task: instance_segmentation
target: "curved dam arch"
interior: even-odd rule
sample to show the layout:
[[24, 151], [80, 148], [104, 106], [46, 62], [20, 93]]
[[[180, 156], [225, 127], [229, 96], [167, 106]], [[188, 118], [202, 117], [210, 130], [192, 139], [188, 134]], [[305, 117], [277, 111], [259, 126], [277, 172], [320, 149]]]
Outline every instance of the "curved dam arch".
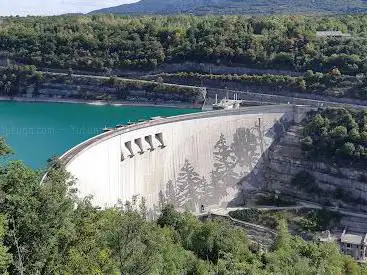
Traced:
[[105, 133], [85, 141], [64, 154], [61, 159], [70, 173], [75, 177], [80, 196], [93, 195], [93, 204], [103, 207], [110, 207], [138, 196], [145, 198], [148, 209], [156, 209], [164, 203], [172, 203], [178, 208], [184, 208], [199, 212], [201, 206], [210, 207], [226, 206], [235, 202], [241, 192], [249, 192], [262, 188], [263, 183], [255, 180], [258, 169], [267, 150], [271, 145], [293, 122], [301, 119], [307, 108], [303, 106], [289, 105], [270, 105], [272, 106], [251, 107], [230, 111], [213, 111], [159, 119], [128, 126]]

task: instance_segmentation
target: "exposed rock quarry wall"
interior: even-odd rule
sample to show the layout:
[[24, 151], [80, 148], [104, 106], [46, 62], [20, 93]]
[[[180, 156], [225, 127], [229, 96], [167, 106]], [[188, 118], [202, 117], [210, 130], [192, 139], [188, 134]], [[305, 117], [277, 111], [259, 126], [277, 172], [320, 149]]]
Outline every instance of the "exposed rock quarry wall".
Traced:
[[240, 193], [263, 188], [262, 183], [251, 180], [258, 170], [259, 165], [274, 140], [281, 136], [293, 120], [299, 120], [308, 108], [290, 105], [278, 105], [276, 106], [253, 107], [232, 111], [218, 111], [187, 115], [157, 120], [128, 127], [103, 134], [80, 145], [65, 154], [61, 159], [66, 163], [66, 167], [77, 179], [77, 186], [81, 196], [94, 195], [94, 204], [104, 207], [113, 206], [119, 201], [124, 202], [136, 196], [145, 197], [148, 208], [158, 207], [162, 202], [174, 203], [179, 208], [187, 208], [197, 212], [201, 205], [210, 206], [227, 205], [234, 202]]

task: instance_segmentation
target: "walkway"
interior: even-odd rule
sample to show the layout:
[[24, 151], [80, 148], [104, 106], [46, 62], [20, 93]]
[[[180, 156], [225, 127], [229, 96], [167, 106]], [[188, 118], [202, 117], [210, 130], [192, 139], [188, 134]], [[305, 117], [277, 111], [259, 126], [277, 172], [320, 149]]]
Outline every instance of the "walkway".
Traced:
[[352, 212], [348, 210], [337, 208], [339, 207], [323, 207], [318, 204], [310, 202], [301, 201], [297, 206], [282, 207], [272, 206], [247, 207], [240, 207], [218, 208], [210, 209], [203, 213], [197, 213], [196, 216], [199, 217], [203, 217], [212, 215], [226, 218], [242, 226], [247, 227], [272, 234], [272, 235], [276, 235], [276, 231], [266, 227], [256, 224], [250, 223], [236, 219], [235, 219], [228, 214], [233, 211], [242, 210], [247, 210], [254, 209], [264, 211], [277, 210], [281, 211], [282, 210], [289, 210], [312, 209], [319, 210], [324, 209], [347, 216], [358, 217], [358, 218], [367, 219], [367, 214], [359, 212]]
[[[328, 100], [320, 100], [310, 99], [306, 97], [288, 97], [280, 95], [267, 94], [259, 93], [254, 93], [236, 90], [209, 88], [215, 90], [222, 90], [226, 92], [231, 92], [239, 94], [270, 96], [273, 96], [275, 100], [276, 98], [285, 100], [285, 102], [289, 101], [289, 98], [293, 98], [296, 100], [303, 100], [308, 102], [307, 104], [315, 106], [345, 107], [354, 108], [366, 108], [366, 105], [352, 104], [348, 104], [342, 103], [338, 101]], [[197, 89], [201, 91], [207, 87], [193, 86], [185, 85], [168, 83], [164, 82], [165, 83], [159, 83], [154, 81], [150, 81], [138, 79], [124, 78], [120, 77], [116, 77], [116, 79], [124, 81], [138, 81], [142, 83], [153, 83], [162, 84], [168, 86]], [[98, 75], [94, 75], [72, 74], [72, 76], [77, 77], [100, 79], [106, 80], [110, 79], [110, 77]], [[56, 75], [61, 75], [65, 76], [69, 74], [66, 73], [65, 73], [38, 71], [45, 74]]]

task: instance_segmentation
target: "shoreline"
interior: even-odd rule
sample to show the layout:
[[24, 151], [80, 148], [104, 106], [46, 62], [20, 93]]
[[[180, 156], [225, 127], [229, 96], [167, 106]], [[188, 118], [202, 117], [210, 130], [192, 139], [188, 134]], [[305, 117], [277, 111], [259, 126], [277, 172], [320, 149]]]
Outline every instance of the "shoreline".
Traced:
[[106, 106], [123, 107], [127, 106], [134, 107], [153, 107], [166, 108], [187, 109], [200, 109], [203, 107], [199, 105], [180, 103], [159, 103], [159, 104], [139, 102], [119, 101], [114, 101], [92, 100], [75, 99], [55, 98], [32, 98], [18, 97], [0, 96], [0, 102], [6, 102], [4, 101], [15, 102], [38, 103], [56, 103], [79, 104], [84, 104], [98, 106]]

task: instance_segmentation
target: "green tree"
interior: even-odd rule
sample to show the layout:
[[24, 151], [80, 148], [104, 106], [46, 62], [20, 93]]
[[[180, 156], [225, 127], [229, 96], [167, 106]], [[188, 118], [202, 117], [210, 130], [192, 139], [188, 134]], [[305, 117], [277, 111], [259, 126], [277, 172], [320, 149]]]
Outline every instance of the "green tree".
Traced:
[[73, 221], [75, 224], [75, 228], [72, 241], [67, 248], [67, 252], [63, 262], [63, 271], [67, 274], [116, 274], [120, 274], [117, 262], [113, 259], [111, 250], [104, 241], [102, 231], [101, 218], [103, 215], [100, 211], [92, 206], [90, 200], [87, 198], [79, 203], [73, 214]]
[[4, 138], [0, 137], [0, 156], [8, 155], [12, 153], [12, 149], [6, 144], [8, 143], [6, 143]]
[[159, 263], [160, 254], [158, 253], [161, 240], [158, 235], [157, 228], [153, 225], [148, 223], [136, 212], [122, 212], [112, 208], [111, 210], [105, 211], [101, 220], [104, 233], [104, 237], [107, 245], [111, 250], [111, 254], [113, 258], [118, 264], [119, 272], [123, 274], [151, 274], [157, 266], [155, 265]]
[[12, 264], [13, 260], [12, 256], [9, 252], [9, 248], [4, 245], [4, 239], [7, 233], [7, 222], [5, 216], [1, 215], [0, 216], [0, 273], [3, 274], [8, 274], [8, 269], [11, 264]]
[[181, 217], [179, 213], [175, 210], [173, 205], [171, 204], [167, 204], [163, 209], [161, 214], [157, 220], [157, 224], [162, 227], [166, 226], [171, 227], [175, 229], [177, 229], [179, 222], [180, 224]]
[[341, 139], [342, 139], [346, 137], [347, 137], [348, 133], [347, 128], [344, 126], [343, 126], [339, 125], [341, 126], [336, 126], [336, 127], [332, 129], [331, 134], [334, 138]]
[[353, 143], [349, 142], [345, 142], [347, 143], [344, 143], [342, 147], [340, 149], [339, 148], [337, 152], [345, 156], [351, 157], [353, 156], [356, 149]]

